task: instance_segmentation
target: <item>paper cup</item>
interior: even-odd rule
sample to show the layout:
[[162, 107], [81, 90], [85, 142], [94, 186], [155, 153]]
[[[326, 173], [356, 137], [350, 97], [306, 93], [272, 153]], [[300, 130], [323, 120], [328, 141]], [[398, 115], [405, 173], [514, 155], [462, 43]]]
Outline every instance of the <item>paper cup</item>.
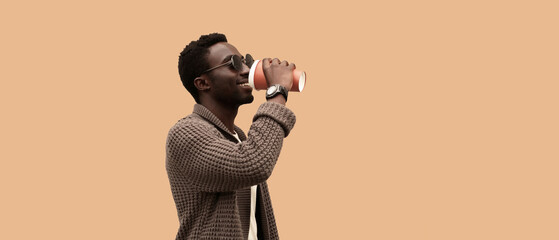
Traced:
[[[259, 90], [264, 90], [268, 88], [267, 82], [262, 68], [261, 60], [255, 60], [250, 70], [249, 75], [248, 81], [250, 86], [254, 89]], [[306, 72], [294, 69], [293, 74], [293, 83], [292, 88], [288, 91], [300, 92], [304, 89], [306, 82]]]

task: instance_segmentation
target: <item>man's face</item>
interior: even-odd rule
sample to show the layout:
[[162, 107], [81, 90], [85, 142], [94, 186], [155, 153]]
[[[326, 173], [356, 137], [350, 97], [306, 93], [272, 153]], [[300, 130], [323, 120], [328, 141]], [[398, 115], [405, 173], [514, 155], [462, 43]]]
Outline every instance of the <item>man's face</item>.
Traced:
[[[252, 93], [252, 88], [244, 83], [248, 83], [249, 67], [244, 64], [242, 70], [238, 71], [231, 65], [227, 65], [217, 68], [206, 73], [210, 80], [211, 88], [209, 94], [217, 101], [226, 105], [239, 106], [243, 104], [250, 103], [254, 100]], [[223, 42], [215, 44], [209, 48], [209, 54], [207, 58], [208, 62], [210, 68], [214, 67], [229, 61], [232, 55], [242, 56], [234, 46], [228, 43]]]

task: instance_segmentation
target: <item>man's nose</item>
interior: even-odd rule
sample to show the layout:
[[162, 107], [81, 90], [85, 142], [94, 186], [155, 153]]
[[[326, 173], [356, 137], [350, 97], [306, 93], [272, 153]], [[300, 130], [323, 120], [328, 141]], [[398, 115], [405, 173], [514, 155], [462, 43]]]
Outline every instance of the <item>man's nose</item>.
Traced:
[[247, 75], [247, 77], [250, 71], [250, 67], [245, 63], [243, 63], [242, 66], [242, 70], [240, 71], [240, 75]]

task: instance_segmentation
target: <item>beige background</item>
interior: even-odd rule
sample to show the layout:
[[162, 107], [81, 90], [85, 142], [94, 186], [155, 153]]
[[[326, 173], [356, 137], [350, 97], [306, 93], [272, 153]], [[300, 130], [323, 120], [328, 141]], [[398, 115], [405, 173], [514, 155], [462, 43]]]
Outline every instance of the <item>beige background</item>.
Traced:
[[[181, 1], [51, 1], [3, 2], [0, 7], [1, 41], [1, 92], [0, 239], [174, 239], [178, 222], [164, 165], [166, 132], [177, 120], [190, 113], [194, 102], [180, 83], [177, 68], [178, 54], [187, 43], [209, 32], [223, 32], [242, 53], [251, 52], [256, 58], [273, 57], [290, 60], [308, 73], [309, 81], [305, 92], [291, 94], [288, 105], [299, 117], [292, 134], [286, 139], [282, 155], [269, 182], [281, 238], [291, 239], [559, 239], [559, 163], [558, 91], [559, 83], [559, 7], [554, 1], [348, 1], [328, 2], [211, 1], [206, 3]], [[263, 92], [255, 92], [255, 104], [242, 107], [236, 123], [246, 130], [259, 103], [264, 102]]]

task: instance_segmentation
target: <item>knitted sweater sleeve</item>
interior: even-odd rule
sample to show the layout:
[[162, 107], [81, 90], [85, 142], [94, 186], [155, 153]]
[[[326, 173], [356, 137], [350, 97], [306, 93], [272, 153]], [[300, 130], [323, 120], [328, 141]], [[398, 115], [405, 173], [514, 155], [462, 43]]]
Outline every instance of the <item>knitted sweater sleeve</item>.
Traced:
[[233, 191], [261, 183], [269, 178], [279, 156], [283, 141], [295, 124], [295, 116], [292, 111], [277, 103], [264, 103], [259, 108], [253, 119], [246, 141], [237, 144], [226, 139], [210, 124], [201, 124], [195, 121], [186, 121], [182, 124], [178, 124], [171, 128], [167, 142], [168, 163], [176, 172], [180, 172], [181, 177], [191, 187], [203, 192], [220, 192]]

